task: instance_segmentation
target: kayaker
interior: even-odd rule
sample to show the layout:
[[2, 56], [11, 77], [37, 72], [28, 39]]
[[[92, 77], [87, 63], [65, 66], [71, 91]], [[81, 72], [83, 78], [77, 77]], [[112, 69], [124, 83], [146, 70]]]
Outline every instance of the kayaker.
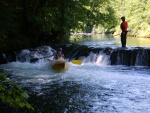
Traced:
[[128, 37], [126, 37], [128, 30], [127, 32], [128, 24], [125, 20], [125, 19], [124, 15], [122, 18], [121, 16], [122, 23], [120, 25], [121, 31], [122, 29], [121, 36], [121, 41], [122, 47], [126, 47], [126, 38]]
[[54, 55], [49, 56], [49, 57], [48, 60], [51, 61], [51, 59], [49, 59], [50, 57], [54, 56], [54, 60], [58, 60], [59, 58], [63, 58], [64, 60], [64, 54], [62, 52], [62, 48], [58, 48], [57, 50], [58, 51], [52, 54]]

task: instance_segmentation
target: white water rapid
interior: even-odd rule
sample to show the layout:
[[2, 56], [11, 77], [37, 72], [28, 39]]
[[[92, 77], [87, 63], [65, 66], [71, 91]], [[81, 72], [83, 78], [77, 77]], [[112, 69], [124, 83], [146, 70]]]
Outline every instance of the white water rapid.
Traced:
[[[45, 101], [42, 107], [37, 108], [39, 112], [43, 113], [45, 112], [49, 113], [57, 111], [57, 112], [70, 113], [68, 112], [81, 113], [124, 113], [150, 113], [150, 67], [134, 66], [121, 66], [123, 65], [113, 66], [109, 65], [109, 59], [104, 55], [100, 53], [97, 57], [96, 63], [94, 62], [90, 62], [86, 63], [90, 57], [84, 58], [83, 61], [84, 61], [82, 65], [75, 65], [69, 62], [69, 70], [62, 73], [56, 73], [51, 67], [49, 62], [45, 59], [41, 59], [35, 63], [23, 62], [19, 62], [19, 61], [0, 65], [0, 69], [3, 69], [7, 76], [9, 78], [19, 84], [22, 88], [26, 87], [28, 88], [28, 92], [33, 93], [37, 96], [42, 96], [46, 98], [51, 99], [47, 102]], [[42, 110], [46, 106], [53, 107], [46, 110]], [[51, 102], [57, 103], [54, 108], [51, 103]], [[52, 93], [55, 91], [54, 95]]]

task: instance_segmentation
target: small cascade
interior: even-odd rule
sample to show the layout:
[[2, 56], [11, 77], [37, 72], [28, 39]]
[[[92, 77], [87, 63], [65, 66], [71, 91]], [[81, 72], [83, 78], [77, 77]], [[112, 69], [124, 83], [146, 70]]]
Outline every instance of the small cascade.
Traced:
[[[95, 47], [89, 47], [85, 45], [66, 44], [64, 45], [58, 45], [61, 46], [63, 48], [63, 52], [67, 61], [70, 61], [74, 59], [78, 59], [83, 61], [83, 63], [93, 63], [107, 65], [118, 65], [137, 66], [150, 66], [150, 48], [135, 47], [125, 48], [118, 47], [114, 48], [108, 47], [101, 48], [103, 47], [99, 47], [93, 48]], [[49, 46], [42, 46], [37, 48], [28, 50], [22, 50], [22, 51], [17, 53], [15, 52], [12, 54], [2, 54], [0, 57], [0, 63], [5, 63], [14, 61], [25, 62], [30, 62], [32, 58], [33, 59], [35, 58], [40, 59], [44, 61], [44, 57], [48, 56], [53, 54], [56, 50], [55, 50]], [[37, 61], [39, 61], [38, 59]]]
[[17, 61], [24, 62], [29, 62], [30, 58], [30, 51], [28, 50], [22, 50], [18, 55], [17, 53], [16, 59]]
[[10, 62], [17, 62], [15, 61], [24, 62], [30, 62], [32, 58], [33, 59], [37, 58], [35, 59], [38, 59], [35, 61], [39, 61], [41, 58], [41, 60], [45, 58], [44, 57], [54, 54], [52, 53], [56, 51], [49, 46], [40, 46], [42, 47], [33, 48], [28, 50], [26, 49], [19, 51], [21, 52], [17, 52], [6, 54], [4, 54], [0, 55], [0, 64], [2, 64]]
[[114, 49], [110, 56], [112, 66], [113, 65], [134, 65], [135, 64], [135, 60], [137, 55], [137, 51], [133, 50], [118, 49], [115, 50]]
[[117, 49], [113, 51], [110, 57], [111, 61], [111, 65], [121, 65], [136, 66], [150, 66], [150, 49], [142, 48], [133, 48], [131, 49], [120, 49], [122, 50]]
[[[101, 64], [114, 65], [119, 65], [136, 66], [150, 66], [150, 48], [135, 47], [127, 48], [120, 48], [122, 47], [114, 48], [107, 47], [105, 48], [98, 48], [90, 47], [83, 45], [71, 45], [73, 46], [69, 46], [69, 51], [65, 51], [65, 49], [64, 49], [66, 56], [69, 60], [76, 59], [80, 59], [84, 61], [82, 62], [88, 63], [88, 62]], [[64, 48], [66, 47], [65, 45]], [[67, 47], [66, 49], [68, 49]]]
[[87, 57], [81, 58], [84, 63], [93, 63], [105, 65], [109, 65], [110, 64], [109, 60], [110, 62], [109, 57], [109, 56], [100, 51], [97, 55], [97, 53], [90, 52], [90, 53]]
[[142, 49], [137, 52], [136, 62], [135, 60], [135, 65], [137, 65], [142, 66], [142, 65], [146, 66], [150, 66], [150, 49]]
[[54, 52], [56, 51], [49, 46], [42, 46], [40, 47], [39, 47], [35, 49], [31, 49], [30, 51], [31, 51], [28, 62], [31, 62], [31, 60], [36, 58], [37, 60], [33, 62], [31, 63], [33, 63], [37, 61], [44, 60], [44, 58], [49, 56], [53, 54], [53, 52]]
[[96, 64], [98, 64], [109, 65], [110, 64], [110, 60], [108, 55], [106, 55], [103, 53], [101, 54], [97, 57]]

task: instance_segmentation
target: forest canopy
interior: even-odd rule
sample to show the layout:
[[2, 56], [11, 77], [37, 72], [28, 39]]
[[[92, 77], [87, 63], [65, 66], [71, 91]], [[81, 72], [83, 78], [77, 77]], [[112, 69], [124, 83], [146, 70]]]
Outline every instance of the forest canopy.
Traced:
[[68, 42], [69, 38], [71, 32], [78, 32], [76, 31], [85, 32], [92, 32], [93, 28], [103, 28], [104, 30], [103, 32], [113, 33], [116, 32], [120, 33], [119, 23], [120, 25], [120, 17], [125, 16], [129, 24], [129, 29], [132, 30], [131, 34], [135, 36], [143, 36], [150, 37], [150, 25], [149, 27], [150, 22], [149, 18], [150, 8], [150, 0], [134, 0], [130, 1], [124, 0], [69, 0], [18, 0], [14, 1], [6, 0], [1, 0], [0, 3], [0, 43], [0, 49], [1, 47], [0, 53], [7, 51], [7, 52], [12, 51], [12, 47], [15, 50], [28, 47], [36, 46], [41, 44], [44, 42], [59, 43], [63, 43]]

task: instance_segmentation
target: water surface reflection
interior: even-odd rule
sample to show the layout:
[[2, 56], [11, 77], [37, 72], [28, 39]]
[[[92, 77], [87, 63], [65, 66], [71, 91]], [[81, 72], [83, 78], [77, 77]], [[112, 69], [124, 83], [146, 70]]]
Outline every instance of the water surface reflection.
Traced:
[[[77, 35], [79, 36], [71, 36], [70, 40], [72, 41], [70, 42], [77, 43], [82, 45], [97, 46], [109, 47], [112, 46], [110, 47], [115, 46], [121, 46], [120, 36], [119, 35], [115, 36], [111, 35], [95, 35], [81, 36]], [[150, 47], [150, 38], [139, 38], [128, 36], [127, 37], [127, 47], [131, 46], [132, 47]]]

